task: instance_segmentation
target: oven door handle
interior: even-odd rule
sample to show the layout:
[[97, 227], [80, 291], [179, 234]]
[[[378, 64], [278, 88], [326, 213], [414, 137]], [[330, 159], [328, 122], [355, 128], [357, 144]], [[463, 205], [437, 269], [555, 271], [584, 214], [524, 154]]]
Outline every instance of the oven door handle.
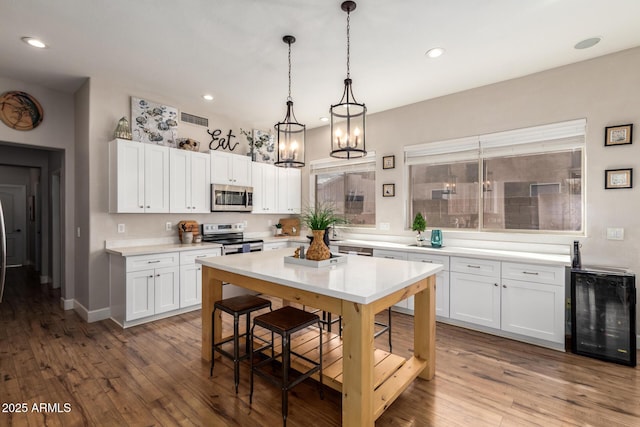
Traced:
[[249, 204], [248, 195], [248, 191], [246, 188], [244, 192], [245, 208], [248, 208], [248, 202]]

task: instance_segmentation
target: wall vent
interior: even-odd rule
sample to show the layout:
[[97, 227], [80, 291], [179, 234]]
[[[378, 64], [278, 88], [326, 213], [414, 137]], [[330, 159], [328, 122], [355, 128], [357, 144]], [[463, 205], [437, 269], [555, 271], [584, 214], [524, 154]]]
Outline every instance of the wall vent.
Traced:
[[193, 124], [205, 127], [208, 127], [208, 119], [187, 113], [183, 112], [181, 112], [181, 121], [184, 122]]

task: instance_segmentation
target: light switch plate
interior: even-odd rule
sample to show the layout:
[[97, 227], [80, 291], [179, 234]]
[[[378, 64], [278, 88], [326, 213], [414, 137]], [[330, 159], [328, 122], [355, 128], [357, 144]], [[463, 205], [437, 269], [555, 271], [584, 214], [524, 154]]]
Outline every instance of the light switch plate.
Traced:
[[172, 229], [172, 223], [170, 222], [166, 222], [165, 226], [165, 230], [167, 231], [171, 231]]
[[120, 233], [125, 233], [125, 224], [118, 224], [117, 227], [117, 232]]
[[378, 224], [380, 225], [379, 226], [380, 230], [385, 231], [390, 230], [390, 223], [386, 222], [382, 222]]
[[608, 227], [607, 230], [607, 234], [606, 238], [609, 240], [624, 240], [624, 228], [620, 227]]

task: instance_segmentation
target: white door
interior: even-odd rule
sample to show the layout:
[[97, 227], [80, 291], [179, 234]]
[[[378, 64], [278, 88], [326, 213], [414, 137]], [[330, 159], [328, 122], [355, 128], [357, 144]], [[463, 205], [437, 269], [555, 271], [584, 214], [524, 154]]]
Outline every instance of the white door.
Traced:
[[191, 157], [189, 151], [181, 150], [170, 150], [170, 212], [175, 213], [190, 213], [191, 211]]
[[199, 304], [202, 302], [201, 294], [202, 280], [202, 275], [201, 271], [202, 267], [200, 264], [193, 264], [180, 267], [180, 307], [182, 308]]
[[153, 269], [131, 272], [126, 274], [126, 320], [129, 321], [153, 315], [155, 310], [154, 305], [155, 298], [154, 295], [155, 289], [154, 285], [155, 281], [155, 273]]
[[451, 272], [450, 277], [450, 318], [459, 320], [479, 325], [500, 329], [500, 312], [501, 314], [500, 287], [495, 278], [455, 272]]
[[179, 283], [180, 285], [179, 272], [179, 267], [168, 267], [155, 269], [155, 314], [161, 313], [177, 309], [181, 306], [179, 300], [180, 294]]
[[211, 173], [211, 183], [222, 184], [234, 184], [233, 181], [231, 169], [231, 160], [228, 154], [222, 152], [210, 151], [211, 163], [210, 161]]
[[[115, 188], [116, 193], [110, 201], [110, 212], [127, 213], [140, 213], [144, 212], [144, 192], [145, 188], [144, 175], [144, 169], [145, 161], [144, 148], [145, 144], [123, 140], [117, 140], [112, 142], [110, 147], [111, 159], [116, 159], [115, 165], [110, 165], [111, 169], [110, 173], [115, 174], [110, 179], [112, 180], [111, 185], [115, 184]], [[116, 206], [112, 206], [112, 201], [116, 201]]]
[[26, 252], [26, 186], [16, 186], [2, 185], [0, 188], [0, 201], [3, 206], [5, 221], [6, 236], [7, 256], [7, 266], [21, 265], [25, 262]]
[[251, 174], [252, 170], [252, 162], [250, 157], [239, 155], [231, 155], [231, 167], [233, 184], [243, 186], [250, 186], [252, 182]]
[[169, 147], [160, 146], [148, 144], [145, 144], [145, 170], [144, 174], [145, 192], [145, 213], [169, 213]]

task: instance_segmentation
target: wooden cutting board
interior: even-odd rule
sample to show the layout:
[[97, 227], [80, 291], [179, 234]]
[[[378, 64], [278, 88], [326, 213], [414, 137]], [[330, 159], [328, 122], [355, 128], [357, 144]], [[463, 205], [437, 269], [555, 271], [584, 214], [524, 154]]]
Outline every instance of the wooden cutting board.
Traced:
[[180, 241], [182, 242], [182, 235], [183, 231], [182, 227], [183, 223], [186, 227], [186, 230], [192, 232], [194, 238], [200, 234], [199, 226], [198, 222], [190, 220], [183, 220], [185, 221], [180, 221], [177, 226], [178, 228]]
[[300, 236], [300, 220], [297, 218], [282, 218], [278, 220], [281, 225], [282, 223], [283, 235], [294, 236]]

